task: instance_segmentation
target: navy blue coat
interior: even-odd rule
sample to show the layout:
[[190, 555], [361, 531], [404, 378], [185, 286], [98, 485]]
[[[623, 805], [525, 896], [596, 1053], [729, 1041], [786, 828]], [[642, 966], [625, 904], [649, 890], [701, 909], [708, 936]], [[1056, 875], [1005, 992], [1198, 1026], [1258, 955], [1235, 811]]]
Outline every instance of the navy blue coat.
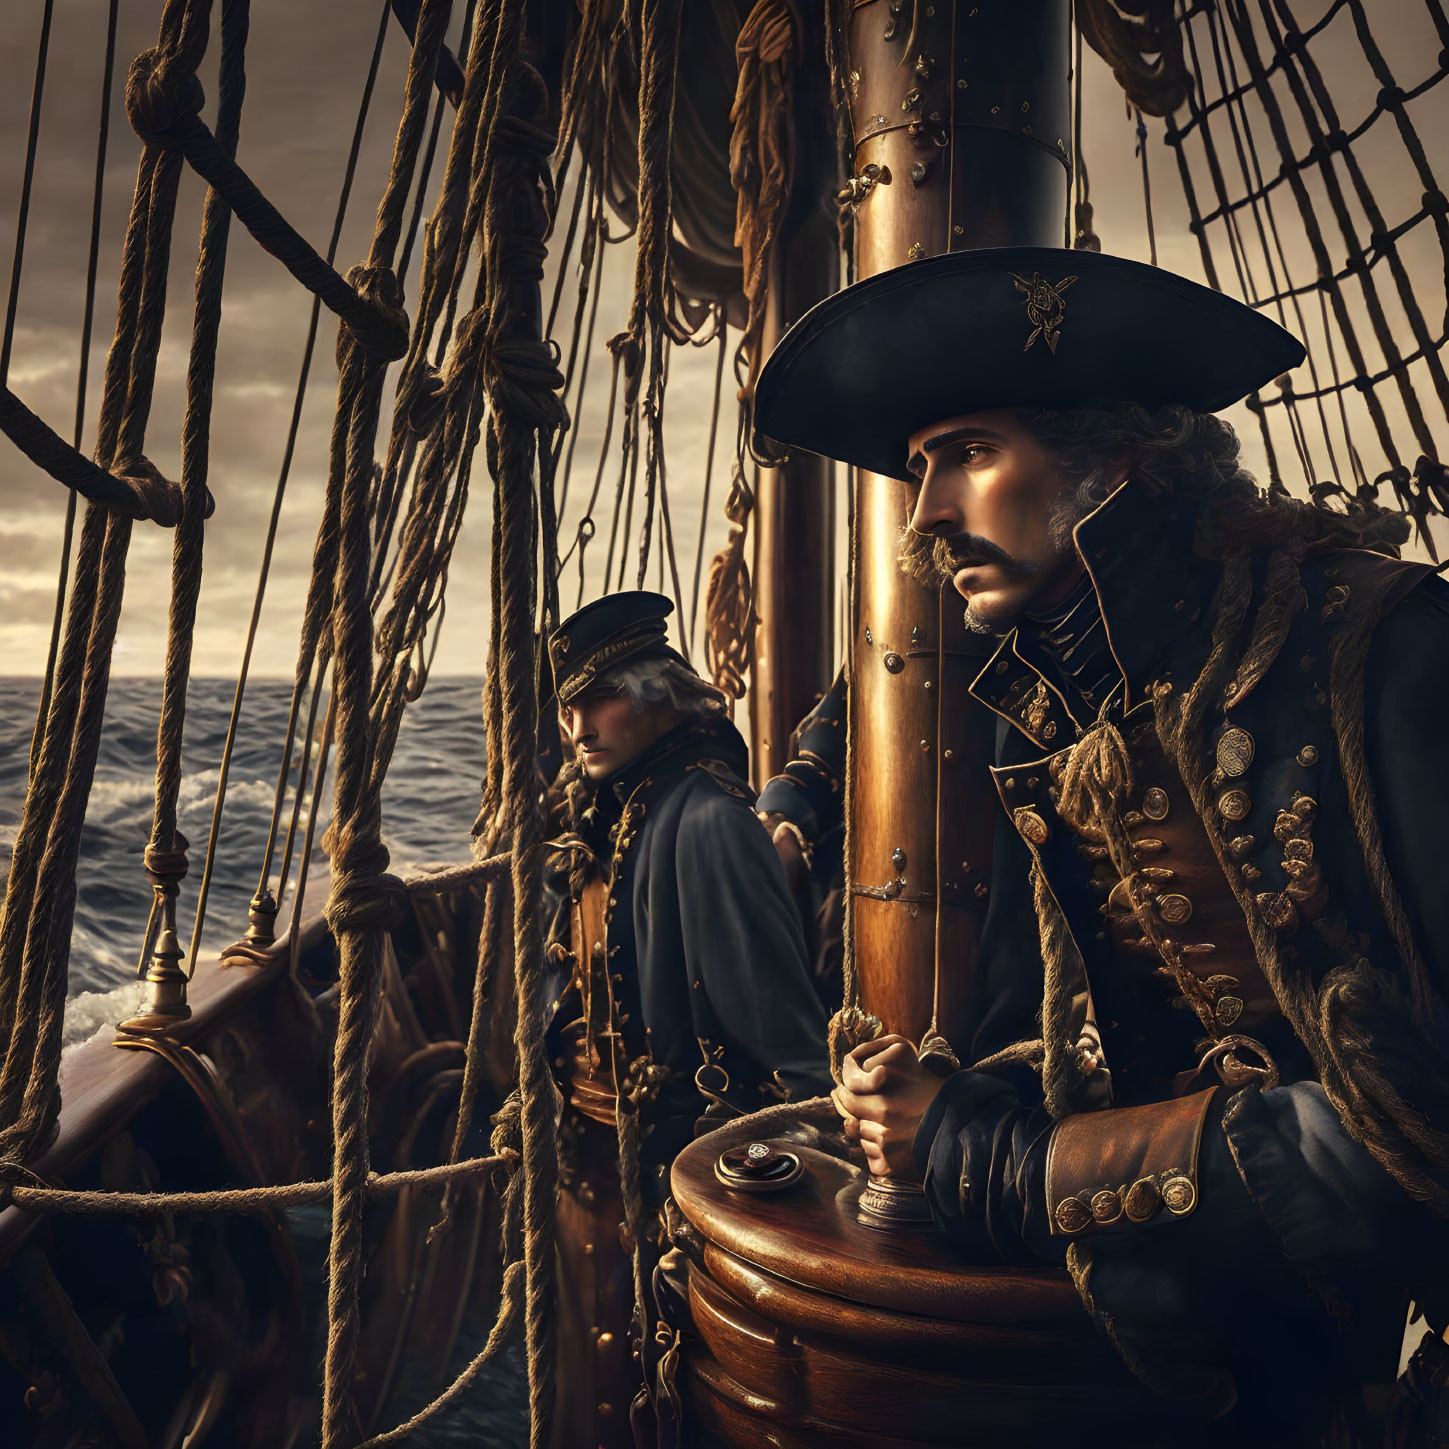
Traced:
[[[775, 850], [754, 813], [745, 742], [728, 719], [683, 722], [625, 768], [600, 783], [582, 832], [610, 879], [611, 909], [607, 945], [621, 1003], [637, 1003], [651, 1056], [672, 1073], [656, 1116], [653, 1152], [661, 1161], [680, 1146], [710, 1103], [695, 1087], [695, 1076], [708, 1060], [714, 1066], [701, 1081], [739, 1111], [752, 1111], [777, 1099], [781, 1087], [797, 1100], [830, 1091], [825, 1013], [811, 984], [800, 921]], [[618, 826], [628, 810], [632, 821], [626, 846], [617, 850]]]

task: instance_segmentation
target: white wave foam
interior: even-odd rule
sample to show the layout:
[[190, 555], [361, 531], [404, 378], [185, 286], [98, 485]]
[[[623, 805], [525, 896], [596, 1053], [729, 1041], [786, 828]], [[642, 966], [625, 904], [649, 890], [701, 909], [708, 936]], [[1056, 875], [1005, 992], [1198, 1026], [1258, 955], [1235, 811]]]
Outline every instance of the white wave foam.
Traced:
[[[133, 776], [124, 778], [99, 779], [94, 782], [89, 797], [88, 810], [94, 818], [120, 814], [145, 813], [148, 817], [154, 800], [154, 780], [148, 776]], [[209, 821], [221, 772], [217, 767], [182, 776], [178, 793], [178, 818]], [[229, 808], [248, 807], [269, 812], [274, 801], [275, 783], [260, 779], [240, 780], [234, 778], [228, 781], [227, 804]], [[308, 810], [304, 804], [300, 819], [305, 822]]]
[[[214, 803], [220, 772], [218, 767], [183, 776], [178, 795], [178, 806], [181, 813], [204, 812], [209, 816]], [[227, 789], [227, 806], [250, 805], [270, 810], [275, 796], [275, 783], [259, 779], [248, 781], [230, 778]]]
[[87, 812], [94, 815], [102, 812], [127, 811], [148, 807], [154, 799], [154, 780], [133, 776], [120, 779], [98, 779], [94, 781], [88, 799]]
[[62, 1036], [63, 1056], [77, 1046], [92, 1040], [101, 1032], [134, 1014], [140, 1005], [143, 984], [138, 978], [106, 991], [85, 991], [70, 997], [66, 1003]]

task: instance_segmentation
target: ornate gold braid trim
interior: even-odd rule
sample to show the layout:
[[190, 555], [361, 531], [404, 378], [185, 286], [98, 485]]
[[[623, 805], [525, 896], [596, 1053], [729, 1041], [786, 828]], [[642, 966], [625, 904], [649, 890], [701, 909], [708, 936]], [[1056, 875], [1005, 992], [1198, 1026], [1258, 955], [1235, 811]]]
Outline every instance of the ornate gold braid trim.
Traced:
[[566, 704], [596, 680], [601, 671], [645, 647], [666, 637], [667, 630], [663, 625], [601, 645], [594, 653], [557, 691], [559, 702]]

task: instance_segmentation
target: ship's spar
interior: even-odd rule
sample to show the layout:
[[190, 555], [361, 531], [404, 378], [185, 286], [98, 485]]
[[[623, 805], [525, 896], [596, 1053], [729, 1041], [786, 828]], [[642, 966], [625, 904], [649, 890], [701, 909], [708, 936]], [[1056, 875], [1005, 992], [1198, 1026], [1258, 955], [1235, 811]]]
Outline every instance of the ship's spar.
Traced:
[[[441, 1233], [480, 1233], [481, 1197], [461, 1207], [457, 1184], [504, 1171], [502, 1298], [487, 1342], [435, 1408], [452, 1406], [520, 1319], [529, 1349], [533, 1443], [548, 1437], [553, 1091], [542, 1056], [534, 763], [539, 737], [536, 628], [557, 621], [560, 516], [573, 455], [560, 396], [582, 397], [584, 319], [609, 209], [637, 228], [636, 286], [627, 328], [609, 344], [622, 438], [606, 571], [625, 581], [639, 505], [639, 580], [659, 549], [685, 612], [664, 476], [663, 408], [670, 347], [719, 338], [727, 318], [744, 325], [743, 405], [729, 547], [715, 564], [706, 613], [710, 659], [726, 683], [753, 682], [752, 721], [769, 765], [830, 674], [830, 554], [810, 545], [809, 518], [826, 519], [828, 478], [814, 463], [748, 456], [748, 378], [778, 329], [836, 281], [820, 123], [827, 84], [850, 118], [845, 192], [855, 276], [952, 247], [1060, 239], [1076, 136], [1067, 120], [1067, 19], [1063, 6], [1001, 7], [891, 0], [831, 5], [822, 28], [784, 0], [708, 8], [742, 38], [731, 133], [698, 125], [702, 13], [673, 0], [570, 6], [489, 0], [472, 7], [457, 60], [445, 48], [446, 0], [393, 4], [414, 42], [397, 142], [368, 257], [344, 275], [294, 230], [235, 163], [243, 100], [246, 3], [220, 6], [220, 107], [208, 129], [195, 76], [213, 17], [205, 0], [168, 0], [156, 45], [131, 66], [126, 108], [143, 145], [94, 456], [88, 460], [6, 391], [0, 427], [37, 464], [88, 500], [37, 725], [30, 792], [12, 860], [0, 937], [0, 1153], [11, 1244], [35, 1230], [34, 1213], [162, 1217], [331, 1201], [333, 1221], [322, 1442], [354, 1445], [380, 1414], [406, 1330], [378, 1355], [362, 1313], [363, 1207], [376, 1196], [448, 1182]], [[313, 799], [336, 741], [330, 929], [340, 954], [336, 987], [319, 994], [334, 1032], [330, 1169], [279, 1188], [193, 1043], [278, 996], [320, 934], [302, 930], [298, 885], [289, 940], [272, 941], [297, 815], [274, 893], [265, 867], [238, 976], [204, 972], [187, 1000], [202, 924], [183, 953], [177, 927], [190, 854], [175, 812], [207, 494], [207, 425], [230, 218], [235, 216], [341, 324], [338, 416], [271, 837], [278, 839], [294, 738], [304, 718], [300, 803], [320, 700], [329, 699]], [[1289, 322], [1318, 300], [1329, 345], [1308, 390], [1255, 399], [1273, 486], [1285, 487], [1270, 419], [1277, 410], [1314, 493], [1370, 510], [1386, 486], [1432, 550], [1430, 516], [1447, 496], [1421, 380], [1449, 410], [1449, 380], [1399, 244], [1425, 224], [1449, 258], [1446, 205], [1409, 104], [1447, 74], [1399, 85], [1357, 0], [1342, 0], [1305, 28], [1284, 3], [1196, 5], [1184, 16], [1150, 0], [1136, 7], [1079, 3], [1078, 24], [1144, 113], [1165, 116], [1208, 279], [1219, 280], [1212, 228], [1224, 235], [1241, 290]], [[969, 654], [938, 604], [895, 568], [902, 503], [885, 480], [857, 481], [851, 636], [855, 756], [878, 764], [851, 772], [847, 1034], [871, 1015], [948, 1053], [990, 845], [986, 810], [961, 810], [958, 841], [938, 799], [983, 747], [968, 717], [959, 740], [937, 727]], [[251, 1164], [253, 1185], [181, 1193], [49, 1185], [108, 1138], [103, 1120], [70, 1130], [61, 1112], [59, 1036], [80, 829], [97, 752], [132, 519], [175, 528], [173, 598], [148, 877], [155, 891], [147, 1008], [124, 1036], [130, 1062], [173, 1069]], [[677, 1184], [709, 1353], [685, 1363], [686, 1402], [747, 1443], [752, 1392], [722, 1324], [794, 1281], [806, 1338], [846, 1302], [847, 1331], [876, 1349], [895, 1332], [893, 1295], [943, 1294], [942, 1321], [985, 1362], [1001, 1351], [950, 1298], [996, 1292], [1034, 1333], [1067, 1332], [1070, 1286], [941, 1270], [917, 1283], [883, 1246], [857, 1267], [887, 1301], [851, 1299], [861, 1284], [809, 1276], [841, 1243], [781, 1220], [762, 1259], [748, 1220], [686, 1163]], [[475, 866], [407, 885], [386, 873], [379, 796], [404, 707], [426, 684], [428, 650], [480, 443], [494, 484], [492, 636], [484, 715], [489, 763]], [[367, 1105], [380, 1032], [421, 1033], [410, 1071], [432, 1047], [393, 958], [399, 917], [469, 919], [474, 889], [485, 897], [452, 944], [479, 943], [453, 983], [471, 1005], [438, 1166], [375, 1174]], [[177, 184], [183, 164], [208, 180], [180, 480], [164, 479], [145, 454]], [[76, 1392], [119, 1443], [147, 1442], [142, 1420], [33, 1245], [12, 1260], [45, 1332], [70, 1344]], [[581, 279], [565, 376], [547, 342], [560, 301], [544, 309], [539, 260], [570, 165], [575, 202], [562, 251], [581, 247]], [[1371, 115], [1350, 130], [1338, 116], [1310, 44], [1342, 12], [1382, 87]], [[410, 249], [408, 199], [444, 116], [435, 88], [456, 108], [410, 323], [393, 270]], [[1352, 147], [1391, 120], [1423, 191], [1409, 217], [1386, 216]], [[517, 1060], [517, 1089], [485, 1154], [469, 1127], [500, 1056]], [[1291, 195], [1318, 277], [1295, 284], [1281, 204]], [[399, 361], [393, 426], [375, 472], [375, 436], [388, 362]], [[1321, 182], [1348, 259], [1337, 266], [1304, 177]], [[1253, 141], [1247, 99], [1260, 108], [1283, 168], [1271, 175]], [[1101, 1360], [1083, 1343], [1062, 1352], [1063, 1370], [1105, 1382]], [[581, 558], [594, 536], [603, 455], [572, 545]], [[1215, 206], [1200, 208], [1188, 147], [1200, 143]], [[357, 1365], [389, 1363], [380, 1392], [359, 1404]], [[193, 1430], [216, 1422], [216, 1382], [190, 1401]], [[1226, 119], [1243, 186], [1235, 192], [1213, 129]], [[1077, 172], [1077, 243], [1091, 245], [1092, 212]], [[1388, 320], [1379, 268], [1386, 268], [1410, 338]], [[1398, 409], [1421, 454], [1411, 467], [1395, 442]], [[753, 585], [743, 567], [751, 500], [757, 489]], [[1365, 464], [1364, 418], [1385, 466]], [[986, 72], [1002, 90], [973, 111]], [[1310, 140], [1295, 156], [1288, 108]], [[1125, 1385], [1113, 1413], [1141, 1412]], [[1359, 336], [1360, 304], [1381, 363]]]

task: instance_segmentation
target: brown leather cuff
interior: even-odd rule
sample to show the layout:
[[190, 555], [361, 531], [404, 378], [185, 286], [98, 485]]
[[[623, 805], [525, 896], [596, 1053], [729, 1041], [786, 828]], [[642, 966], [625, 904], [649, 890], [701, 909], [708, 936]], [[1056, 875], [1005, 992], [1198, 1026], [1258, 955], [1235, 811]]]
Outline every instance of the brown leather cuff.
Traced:
[[1048, 1149], [1046, 1192], [1054, 1235], [1071, 1237], [1133, 1231], [1145, 1225], [1191, 1214], [1198, 1201], [1198, 1158], [1204, 1128], [1214, 1107], [1217, 1086], [1199, 1093], [1159, 1103], [1082, 1113], [1065, 1118], [1056, 1126]]

